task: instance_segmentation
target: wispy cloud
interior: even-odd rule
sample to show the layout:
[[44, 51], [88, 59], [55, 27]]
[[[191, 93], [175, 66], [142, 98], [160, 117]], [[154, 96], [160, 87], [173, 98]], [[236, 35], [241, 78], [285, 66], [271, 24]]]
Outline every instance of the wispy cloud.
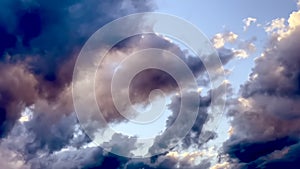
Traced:
[[243, 19], [244, 27], [243, 25], [243, 30], [246, 31], [247, 31], [250, 26], [255, 23], [256, 23], [257, 19], [252, 17], [248, 17], [248, 18]]

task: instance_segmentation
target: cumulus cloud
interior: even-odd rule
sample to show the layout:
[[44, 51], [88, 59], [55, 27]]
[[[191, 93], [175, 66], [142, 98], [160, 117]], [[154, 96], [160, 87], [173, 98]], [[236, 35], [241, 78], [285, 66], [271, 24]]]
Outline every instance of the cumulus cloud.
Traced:
[[[231, 53], [230, 55], [234, 56], [238, 58], [246, 58], [256, 50], [256, 45], [255, 47], [254, 41], [256, 41], [256, 38], [254, 37], [250, 38], [252, 39], [246, 40], [240, 39], [238, 35], [232, 32], [226, 32], [224, 33], [219, 33], [213, 36], [212, 40], [211, 40], [214, 46], [218, 51], [220, 56], [222, 56], [224, 52], [225, 53]], [[233, 47], [228, 47], [228, 43], [231, 46], [235, 46]]]
[[227, 152], [233, 161], [236, 160], [236, 168], [255, 168], [259, 167], [266, 168], [280, 168], [284, 166], [288, 166], [294, 168], [299, 165], [298, 159], [293, 157], [298, 156], [299, 152], [298, 146], [299, 142], [299, 66], [300, 52], [297, 43], [300, 40], [299, 11], [292, 13], [288, 20], [288, 25], [285, 25], [283, 19], [276, 19], [272, 21], [268, 30], [275, 32], [271, 36], [263, 54], [255, 60], [255, 65], [249, 79], [241, 88], [241, 97], [237, 99], [228, 114], [233, 118], [232, 122], [233, 130], [231, 137], [224, 145], [225, 152]]
[[230, 42], [228, 43], [232, 43], [236, 41], [238, 37], [238, 35], [232, 32], [224, 32], [226, 33], [221, 34], [223, 33], [219, 33], [214, 36], [212, 40], [213, 44], [215, 48], [220, 48], [224, 47], [225, 43]]
[[283, 18], [278, 18], [271, 21], [271, 22], [266, 25], [265, 30], [267, 33], [271, 33], [275, 31], [276, 32], [283, 32], [285, 27], [286, 27], [285, 23], [285, 19]]
[[[0, 2], [0, 34], [2, 38], [0, 44], [0, 133], [1, 137], [0, 150], [1, 156], [5, 156], [0, 162], [1, 166], [8, 168], [118, 168], [124, 167], [130, 169], [139, 168], [187, 168], [194, 169], [209, 168], [211, 162], [207, 159], [197, 164], [192, 164], [193, 159], [203, 154], [199, 153], [190, 153], [185, 157], [167, 152], [150, 159], [130, 159], [107, 153], [99, 148], [90, 146], [91, 141], [80, 128], [73, 109], [70, 84], [76, 57], [81, 47], [90, 35], [107, 22], [124, 15], [137, 12], [149, 11], [153, 9], [151, 2], [141, 1], [137, 2], [133, 1], [74, 1], [70, 2], [52, 1], [47, 2], [38, 0], [28, 1], [17, 1], [5, 0]], [[205, 74], [205, 67], [199, 59], [182, 50], [178, 46], [162, 36], [156, 35], [138, 35], [117, 44], [112, 50], [108, 59], [103, 62], [117, 63], [126, 55], [138, 50], [151, 47], [168, 50], [179, 56], [203, 85], [208, 86], [208, 82], [201, 79]], [[172, 77], [161, 71], [153, 70], [145, 70], [133, 80], [131, 88], [131, 101], [136, 104], [147, 102], [150, 91], [158, 88], [169, 94], [173, 94], [178, 91], [178, 86]], [[207, 110], [211, 103], [210, 92], [218, 93], [218, 89], [209, 91], [207, 96], [197, 93], [186, 93], [192, 95], [197, 95], [201, 100], [200, 104], [190, 105], [200, 108], [193, 128], [182, 141], [182, 148], [189, 148], [193, 146], [199, 148], [204, 143], [216, 137], [216, 133], [203, 130], [204, 124], [212, 118]], [[97, 97], [100, 105], [104, 110], [104, 115], [109, 122], [114, 122], [125, 119], [117, 111], [113, 104], [110, 93], [110, 77], [114, 70], [112, 64], [104, 64], [105, 74], [98, 79]], [[249, 48], [251, 50], [255, 48], [252, 42], [242, 45], [241, 49], [230, 50], [224, 47], [225, 43], [233, 43], [237, 42], [238, 35], [232, 32], [227, 32], [223, 34], [217, 34], [213, 39], [214, 45], [218, 50], [222, 64], [226, 64], [236, 56], [243, 57], [247, 55], [243, 49]], [[130, 154], [137, 148], [136, 137], [126, 137], [115, 133], [110, 141], [104, 143], [103, 147], [112, 147], [120, 152]], [[155, 152], [157, 148], [162, 148], [169, 144], [171, 139], [178, 137], [175, 130], [173, 135], [162, 135], [157, 137], [158, 142], [153, 145], [151, 151]], [[178, 108], [181, 96], [174, 96], [169, 107], [173, 114], [168, 119], [167, 126], [171, 125], [178, 113]], [[126, 143], [126, 149], [120, 149], [119, 142]], [[177, 65], [171, 63], [166, 66], [176, 70]], [[290, 20], [291, 26], [297, 25], [297, 20]], [[189, 115], [191, 107], [187, 107], [185, 112]], [[129, 71], [131, 66], [122, 68]], [[187, 121], [180, 121], [183, 126]], [[86, 91], [83, 85], [82, 92]], [[287, 105], [292, 104], [287, 101]]]

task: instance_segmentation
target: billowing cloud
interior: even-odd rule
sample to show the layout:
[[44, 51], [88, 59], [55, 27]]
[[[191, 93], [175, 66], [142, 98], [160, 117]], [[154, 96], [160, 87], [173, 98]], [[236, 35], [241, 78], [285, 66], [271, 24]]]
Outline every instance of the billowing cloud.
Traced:
[[274, 32], [279, 32], [279, 33], [283, 31], [283, 30], [286, 26], [285, 25], [285, 19], [283, 18], [279, 18], [272, 20], [270, 23], [269, 22], [265, 28], [265, 31], [269, 33], [273, 32], [276, 31]]
[[[93, 33], [102, 26], [112, 20], [131, 13], [149, 11], [153, 9], [152, 3], [147, 1], [134, 2], [132, 1], [74, 1], [70, 2], [50, 1], [41, 1], [37, 0], [29, 1], [9, 1], [5, 0], [0, 2], [0, 34], [1, 38], [0, 47], [0, 72], [1, 76], [0, 85], [0, 118], [1, 156], [7, 156], [0, 161], [2, 167], [9, 168], [43, 168], [43, 166], [48, 166], [54, 154], [68, 147], [72, 147], [76, 149], [90, 142], [88, 138], [80, 128], [73, 107], [70, 86], [74, 64], [79, 51], [83, 44], [90, 36]], [[43, 165], [38, 165], [42, 159], [47, 159]], [[61, 165], [56, 163], [53, 167]], [[52, 161], [56, 161], [55, 157]], [[76, 159], [69, 164], [75, 162]], [[29, 112], [27, 115], [25, 111]]]
[[297, 44], [300, 38], [300, 27], [298, 22], [300, 19], [299, 11], [292, 13], [288, 20], [288, 25], [285, 25], [283, 19], [277, 19], [272, 22], [268, 30], [273, 31], [268, 42], [265, 50], [260, 57], [255, 60], [255, 65], [248, 81], [241, 87], [241, 97], [237, 99], [231, 110], [229, 114], [232, 118], [233, 132], [230, 139], [224, 144], [224, 148], [237, 168], [278, 168], [287, 167], [294, 168], [299, 165], [299, 159], [297, 158], [299, 154], [299, 97], [299, 71], [300, 51]]
[[[198, 93], [184, 93], [188, 95], [196, 94], [200, 99], [200, 104], [190, 105], [185, 110], [188, 118], [191, 106], [195, 106], [199, 108], [195, 124], [182, 141], [180, 147], [148, 159], [131, 159], [111, 154], [98, 147], [92, 146], [91, 141], [80, 127], [73, 109], [70, 84], [76, 57], [80, 49], [89, 36], [104, 24], [118, 17], [132, 13], [153, 10], [153, 5], [147, 1], [78, 1], [66, 2], [56, 1], [46, 2], [38, 0], [26, 1], [5, 0], [0, 2], [0, 61], [0, 140], [0, 166], [7, 168], [30, 168], [34, 169], [43, 168], [123, 168], [127, 169], [146, 168], [157, 168], [172, 169], [176, 168], [195, 169], [211, 169], [229, 168], [234, 165], [239, 166], [256, 166], [262, 163], [266, 166], [283, 165], [296, 165], [297, 157], [293, 156], [299, 149], [297, 134], [299, 125], [298, 114], [299, 104], [295, 93], [299, 92], [298, 59], [296, 43], [299, 38], [299, 12], [293, 13], [288, 21], [290, 26], [284, 26], [284, 20], [274, 21], [265, 29], [269, 32], [276, 32], [271, 40], [272, 46], [265, 51], [262, 57], [256, 60], [257, 64], [253, 71], [250, 81], [245, 84], [242, 90], [242, 96], [234, 102], [236, 106], [230, 113], [233, 118], [231, 139], [224, 145], [230, 158], [238, 161], [236, 165], [226, 162], [211, 166], [211, 161], [206, 156], [210, 157], [209, 153], [201, 145], [218, 136], [212, 131], [203, 130], [205, 124], [209, 119], [213, 118], [208, 110], [211, 104], [211, 89], [206, 96], [199, 89]], [[98, 76], [96, 95], [105, 117], [110, 122], [117, 122], [124, 119], [114, 107], [110, 92], [111, 76], [115, 70], [114, 63], [118, 63], [127, 55], [139, 50], [150, 47], [167, 50], [177, 55], [189, 68], [203, 87], [209, 86], [204, 65], [197, 57], [191, 55], [163, 36], [150, 34], [142, 36], [138, 35], [125, 40], [116, 45], [104, 62], [102, 69], [103, 73]], [[177, 116], [181, 97], [175, 94], [178, 90], [178, 86], [173, 78], [163, 71], [148, 69], [137, 75], [131, 84], [130, 93], [131, 100], [135, 104], [147, 104], [149, 93], [154, 89], [161, 89], [166, 93], [173, 97], [168, 108], [173, 113], [168, 119], [166, 126], [171, 126]], [[215, 35], [212, 40], [219, 53], [221, 61], [224, 65], [236, 57], [245, 58], [256, 49], [253, 40], [243, 41], [238, 39], [238, 35], [232, 32], [226, 32]], [[124, 154], [131, 154], [137, 147], [135, 136], [131, 137], [115, 134], [110, 141], [103, 143], [104, 148], [110, 147]], [[171, 138], [179, 137], [175, 132], [170, 135], [160, 135], [150, 151], [154, 152], [169, 145]], [[264, 144], [268, 148], [259, 155], [251, 151], [255, 148], [264, 148]], [[244, 21], [247, 28], [257, 20], [253, 18], [248, 18]], [[169, 62], [166, 67], [176, 70], [178, 65]], [[196, 148], [196, 151], [183, 153], [179, 150]], [[127, 65], [121, 68], [125, 71], [130, 71], [132, 67]], [[231, 45], [236, 44], [237, 48], [230, 48], [224, 47], [227, 43]], [[288, 113], [283, 113], [283, 107], [290, 107]], [[125, 150], [119, 146], [121, 142], [126, 145]], [[293, 159], [293, 163], [287, 163], [289, 159]], [[86, 90], [83, 85], [82, 90], [84, 94]], [[240, 146], [246, 152], [240, 152]], [[187, 121], [180, 121], [183, 126]], [[163, 63], [165, 58], [160, 58]]]
[[[155, 48], [172, 52], [174, 54], [181, 59], [190, 69], [196, 77], [205, 72], [205, 68], [200, 59], [194, 56], [188, 56], [176, 45], [172, 43], [167, 39], [162, 36], [160, 36], [153, 34], [146, 34], [148, 35], [136, 36], [125, 40], [112, 49], [112, 51], [109, 56], [104, 59], [102, 63], [101, 69], [98, 70], [96, 81], [97, 88], [96, 89], [97, 96], [101, 110], [107, 120], [107, 121], [124, 120], [115, 107], [110, 90], [112, 82], [112, 78], [117, 68], [123, 72], [131, 72], [134, 68], [133, 64], [141, 65], [149, 59], [148, 57], [140, 57], [140, 59], [124, 65], [120, 68], [117, 67], [122, 60], [129, 55], [140, 50], [150, 48]], [[150, 92], [155, 89], [160, 89], [166, 94], [174, 93], [178, 91], [178, 85], [174, 78], [166, 72], [155, 69], [147, 69], [138, 73], [131, 82], [129, 90], [131, 102], [134, 104], [144, 104], [149, 102], [148, 99]], [[165, 63], [165, 68], [171, 69], [178, 69], [179, 63], [174, 61], [170, 61], [166, 56], [165, 58], [162, 52], [162, 56], [158, 62]], [[118, 85], [118, 91], [125, 91], [125, 93], [117, 92], [120, 98], [127, 93], [126, 79], [121, 79], [124, 77], [120, 77]], [[127, 107], [133, 105], [124, 105], [124, 110]], [[178, 78], [183, 81], [185, 77]]]
[[[148, 11], [153, 7], [150, 2], [140, 3], [129, 1], [100, 1], [94, 0], [89, 2], [83, 1], [66, 2], [54, 1], [48, 2], [36, 0], [32, 1], [11, 1], [5, 0], [1, 2], [0, 32], [1, 38], [0, 49], [1, 67], [2, 80], [1, 85], [0, 103], [1, 117], [0, 123], [1, 129], [1, 135], [5, 135], [12, 127], [15, 120], [17, 120], [22, 109], [27, 106], [33, 105], [38, 97], [51, 104], [57, 101], [58, 97], [61, 97], [61, 92], [65, 91], [71, 82], [73, 69], [75, 58], [83, 44], [91, 34], [106, 23], [121, 16], [135, 12]], [[70, 105], [70, 99], [67, 104]]]

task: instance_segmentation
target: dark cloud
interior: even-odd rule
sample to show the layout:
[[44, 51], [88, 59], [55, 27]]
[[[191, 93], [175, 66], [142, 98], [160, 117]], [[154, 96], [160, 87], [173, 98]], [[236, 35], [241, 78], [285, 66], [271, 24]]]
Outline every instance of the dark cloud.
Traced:
[[[79, 148], [90, 141], [80, 128], [73, 109], [70, 87], [74, 63], [78, 53], [83, 44], [90, 36], [93, 33], [102, 26], [112, 20], [131, 13], [149, 11], [153, 9], [153, 5], [151, 2], [141, 1], [137, 2], [129, 1], [100, 1], [96, 0], [88, 1], [41, 1], [37, 0], [29, 1], [5, 0], [0, 2], [0, 63], [0, 136], [2, 137], [1, 144], [8, 153], [14, 155], [15, 152], [19, 152], [27, 164], [32, 164], [31, 168], [45, 168], [51, 164], [51, 168], [68, 168], [73, 165], [73, 168], [79, 168], [73, 164], [77, 159], [71, 160], [69, 164], [61, 162], [66, 159], [56, 159], [55, 153], [67, 147], [72, 147]], [[32, 114], [29, 121], [20, 126], [18, 119], [26, 107], [32, 107]], [[18, 159], [9, 159], [6, 161], [1, 159], [1, 166], [9, 168], [8, 164], [12, 163]], [[85, 156], [74, 155], [79, 160]], [[89, 158], [81, 160], [88, 163]], [[70, 156], [66, 155], [67, 160], [71, 158], [72, 152]], [[19, 168], [26, 168], [25, 164]], [[107, 165], [110, 163], [108, 159]]]
[[[217, 134], [212, 128], [204, 130], [204, 125], [208, 124], [208, 121], [211, 120], [217, 123], [220, 117], [219, 118], [218, 114], [220, 110], [216, 109], [209, 110], [212, 103], [212, 97], [211, 93], [213, 92], [217, 95], [214, 95], [217, 101], [214, 101], [215, 106], [223, 106], [221, 105], [217, 105], [223, 97], [224, 93], [222, 92], [218, 92], [220, 88], [225, 87], [222, 85], [228, 85], [224, 83], [218, 88], [210, 90], [206, 96], [201, 96], [200, 93], [196, 93], [200, 99], [200, 103], [196, 105], [190, 104], [186, 106], [188, 107], [183, 107], [183, 112], [180, 112], [186, 116], [182, 119], [179, 119], [179, 125], [174, 127], [173, 125], [176, 119], [178, 120], [181, 104], [180, 106], [181, 100], [181, 96], [173, 96], [172, 101], [168, 106], [171, 111], [172, 111], [172, 115], [168, 117], [166, 127], [168, 128], [172, 127], [169, 133], [163, 133], [156, 137], [154, 145], [150, 149], [150, 153], [154, 154], [158, 151], [163, 149], [167, 149], [173, 142], [180, 141], [176, 148], [180, 148], [187, 149], [191, 147], [195, 147], [200, 150], [202, 146], [209, 141], [216, 138]], [[180, 128], [187, 126], [186, 123], [189, 116], [193, 116], [192, 110], [194, 106], [198, 106], [198, 112], [195, 121], [190, 129], [182, 139], [182, 133], [177, 132], [182, 130]], [[186, 99], [192, 99], [195, 93], [186, 93]]]
[[264, 52], [261, 57], [255, 60], [256, 65], [253, 69], [249, 79], [241, 88], [241, 97], [237, 99], [233, 107], [228, 114], [233, 117], [232, 123], [233, 129], [233, 134], [229, 140], [224, 144], [225, 151], [229, 154], [232, 159], [238, 160], [240, 168], [277, 168], [288, 167], [293, 168], [300, 165], [297, 156], [299, 156], [298, 146], [299, 142], [299, 119], [300, 115], [299, 108], [300, 95], [299, 91], [300, 63], [300, 51], [297, 43], [300, 38], [300, 28], [296, 21], [299, 20], [299, 11], [294, 13], [290, 16], [289, 23], [285, 32], [279, 32], [272, 34]]
[[[155, 160], [147, 159], [140, 159], [136, 161], [108, 153], [99, 148], [86, 148], [91, 141], [80, 128], [73, 109], [70, 85], [75, 61], [77, 55], [85, 41], [99, 28], [113, 19], [132, 13], [153, 10], [152, 2], [144, 1], [122, 1], [116, 0], [110, 1], [106, 0], [76, 1], [46, 1], [34, 0], [30, 1], [4, 0], [0, 2], [0, 77], [0, 135], [2, 139], [0, 144], [7, 154], [19, 153], [17, 158], [25, 163], [20, 168], [99, 168], [104, 169], [125, 167], [129, 169], [140, 168], [160, 168], [164, 169], [183, 168], [197, 169], [209, 167], [210, 162], [204, 162], [195, 167], [184, 160], [179, 160], [161, 153]], [[179, 56], [197, 78], [206, 76], [205, 68], [200, 59], [181, 49], [175, 44], [161, 36], [153, 35], [136, 36], [119, 43], [112, 51], [111, 56], [107, 61], [114, 61], [114, 55], [120, 54], [124, 56], [136, 50], [152, 47], [167, 50]], [[136, 76], [131, 85], [131, 98], [134, 103], [140, 103], [146, 101], [151, 90], [160, 89], [169, 94], [177, 92], [178, 86], [175, 80], [165, 72], [152, 69], [148, 69]], [[184, 139], [183, 144], [185, 148], [195, 145], [200, 145], [215, 137], [215, 133], [211, 132], [202, 133], [203, 126], [209, 117], [207, 109], [210, 105], [211, 100], [210, 96], [199, 96], [201, 101], [199, 105], [191, 105], [200, 107], [196, 121], [192, 129]], [[107, 110], [107, 117], [113, 121], [120, 118], [113, 104], [109, 92], [110, 80], [104, 79], [112, 76], [106, 71], [100, 82], [104, 87], [99, 90], [100, 106]], [[134, 143], [136, 138], [128, 138], [121, 135], [114, 135], [111, 141], [103, 145], [129, 153], [136, 148]], [[226, 65], [234, 56], [234, 52], [222, 48], [219, 52], [222, 63]], [[174, 98], [169, 108], [174, 114], [169, 118], [168, 125], [172, 125], [172, 118], [175, 118], [180, 100], [179, 96]], [[30, 108], [31, 113], [29, 121], [22, 122], [17, 121], [26, 108]], [[121, 149], [118, 145], [118, 141], [126, 142], [128, 149]], [[6, 163], [17, 161], [16, 159], [8, 159]], [[171, 68], [176, 69], [176, 65], [168, 64]], [[206, 87], [209, 83], [205, 81], [201, 84]], [[161, 144], [168, 144], [167, 139]], [[0, 160], [0, 165], [6, 160]], [[167, 137], [176, 137], [176, 135]]]
[[[26, 144], [26, 153], [28, 157], [35, 156], [37, 152], [43, 150], [47, 152], [52, 153], [61, 149], [68, 145], [77, 146], [71, 144], [71, 140], [74, 138], [74, 134], [76, 130], [75, 125], [78, 123], [75, 114], [67, 116], [63, 116], [58, 120], [50, 114], [38, 114], [33, 116], [31, 120], [25, 124], [27, 130], [33, 134], [33, 141]], [[89, 141], [87, 137], [85, 138], [83, 137], [82, 143], [86, 143]]]
[[[205, 67], [199, 57], [189, 54], [187, 50], [181, 49], [178, 45], [161, 35], [151, 34], [146, 34], [144, 35], [136, 35], [120, 42], [112, 49], [108, 57], [103, 59], [101, 69], [98, 70], [96, 83], [97, 89], [96, 88], [98, 102], [102, 112], [108, 121], [120, 120], [120, 116], [113, 103], [111, 92], [110, 93], [111, 87], [112, 76], [115, 71], [116, 67], [111, 65], [117, 65], [128, 55], [143, 49], [154, 48], [165, 50], [174, 54], [182, 60], [186, 64], [193, 74], [198, 82], [202, 87], [207, 87], [210, 82], [204, 78], [208, 76]], [[186, 81], [186, 84], [190, 83], [183, 74], [178, 76], [178, 79], [174, 79], [171, 75], [163, 71], [150, 68], [152, 69], [146, 69], [138, 73], [133, 79], [130, 84], [129, 92], [130, 98], [133, 104], [147, 104], [150, 92], [155, 89], [160, 89], [166, 94], [173, 94], [179, 90], [176, 80]], [[235, 54], [230, 50], [225, 48], [218, 51], [222, 64], [226, 64], [234, 58]], [[123, 66], [117, 70], [122, 70], [122, 72], [131, 72], [134, 66], [147, 62], [148, 57], [144, 57], [133, 63], [126, 66], [122, 65]], [[175, 70], [180, 66], [178, 62], [171, 61], [166, 57], [161, 57], [160, 63], [165, 63], [165, 67]], [[126, 79], [122, 79], [121, 78], [118, 91], [126, 90]]]
[[[124, 15], [132, 13], [152, 10], [153, 6], [151, 2], [115, 1], [100, 1], [96, 0], [88, 1], [43, 1], [37, 0], [29, 1], [5, 0], [0, 2], [0, 32], [1, 38], [0, 47], [1, 69], [2, 84], [0, 101], [1, 107], [1, 135], [4, 135], [12, 127], [14, 122], [19, 116], [22, 107], [34, 104], [37, 95], [54, 103], [60, 94], [70, 83], [72, 78], [73, 66], [77, 55], [84, 42], [99, 28], [110, 21]], [[35, 84], [28, 86], [26, 81], [21, 80], [28, 77]], [[14, 72], [10, 69], [20, 69], [20, 72]], [[14, 88], [13, 86], [17, 87], [18, 91], [10, 91]], [[23, 68], [16, 68], [19, 64]], [[17, 95], [24, 94], [24, 97]], [[4, 65], [9, 63], [11, 66]], [[17, 73], [22, 75], [18, 77]], [[6, 119], [5, 125], [3, 119]], [[33, 95], [29, 97], [26, 96]]]
[[263, 156], [265, 156], [275, 151], [276, 150], [281, 150], [286, 147], [297, 143], [298, 141], [299, 140], [292, 138], [287, 137], [283, 138], [280, 138], [275, 140], [271, 140], [262, 142], [248, 141], [247, 140], [235, 142], [233, 141], [232, 145], [227, 145], [227, 150], [224, 150], [232, 157], [237, 158], [243, 163], [248, 163], [254, 161]]
[[[208, 118], [208, 112], [207, 108], [210, 106], [211, 102], [211, 97], [209, 96], [203, 97], [199, 96], [200, 98], [200, 102], [198, 114], [194, 124], [189, 132], [183, 140], [183, 147], [187, 148], [192, 145], [194, 144], [195, 145], [200, 146], [205, 142], [201, 142], [205, 140], [202, 140], [200, 139], [200, 135], [202, 132], [203, 125], [204, 125]], [[174, 122], [178, 115], [180, 107], [180, 102], [181, 98], [179, 97], [175, 97], [172, 99], [172, 103], [169, 106], [173, 113], [173, 115], [169, 117], [167, 123], [167, 127], [170, 127]], [[182, 113], [189, 114], [191, 113], [185, 112]]]
[[16, 120], [19, 118], [20, 112], [24, 107], [29, 106], [34, 103], [37, 96], [37, 94], [35, 90], [35, 86], [37, 82], [33, 75], [28, 72], [24, 67], [24, 66], [19, 64], [15, 65], [7, 64], [1, 64], [0, 69], [0, 77], [1, 75], [0, 84], [0, 100], [1, 120], [0, 125], [1, 129], [0, 138], [6, 135], [8, 131], [12, 128]]
[[[33, 135], [34, 140], [25, 145], [26, 156], [30, 158], [33, 168], [44, 167], [48, 165], [52, 167], [57, 166], [64, 166], [68, 165], [73, 166], [78, 165], [84, 168], [104, 168], [109, 166], [113, 168], [119, 168], [126, 165], [132, 168], [141, 166], [151, 168], [164, 168], [169, 169], [174, 168], [179, 165], [185, 168], [207, 168], [209, 163], [202, 164], [197, 167], [183, 161], [179, 164], [177, 160], [169, 157], [164, 157], [164, 154], [159, 155], [153, 162], [145, 162], [143, 158], [135, 164], [131, 163], [132, 159], [125, 158], [114, 155], [112, 156], [104, 154], [101, 152], [94, 154], [96, 158], [88, 156], [96, 161], [90, 161], [79, 155], [80, 151], [88, 151], [81, 147], [90, 141], [86, 138], [82, 136], [80, 140], [74, 140], [74, 136], [76, 121], [74, 118], [73, 114], [68, 114], [66, 110], [69, 94], [68, 90], [64, 90], [59, 96], [57, 102], [51, 102], [40, 100], [37, 102], [33, 110], [34, 112], [34, 117], [29, 121], [24, 124]], [[208, 117], [207, 109], [210, 105], [211, 100], [210, 95], [206, 96], [200, 96], [198, 92], [197, 94], [200, 98], [200, 104], [198, 105], [200, 109], [195, 124], [190, 132], [183, 141], [184, 147], [187, 148], [192, 145], [200, 145], [215, 137], [215, 133], [211, 132], [202, 133], [202, 128]], [[143, 93], [143, 88], [138, 86], [141, 84], [149, 85], [149, 89], [162, 88], [169, 92], [175, 92], [177, 87], [174, 83], [174, 81], [170, 76], [159, 71], [147, 71], [141, 78], [136, 81], [136, 86], [134, 89], [139, 95], [140, 98]], [[119, 151], [129, 153], [136, 148], [134, 139], [128, 139], [121, 135], [114, 135], [111, 141], [105, 143], [103, 146], [114, 148], [114, 152]], [[168, 122], [170, 126], [172, 118], [176, 118], [176, 114], [180, 101], [180, 97], [175, 97], [169, 108], [174, 113], [170, 118]], [[80, 149], [73, 152], [74, 151], [60, 152], [63, 156], [55, 154], [64, 148], [68, 148], [69, 146], [76, 147]], [[118, 143], [122, 141], [122, 143], [127, 142], [127, 149], [120, 149]], [[49, 155], [42, 157], [34, 156], [41, 151]], [[77, 160], [80, 158], [84, 159], [82, 161], [74, 162], [71, 160]], [[162, 81], [154, 81], [152, 78], [157, 79], [162, 79]], [[60, 115], [60, 112], [66, 112], [64, 116]], [[223, 58], [232, 57], [231, 55], [227, 55]], [[161, 139], [168, 144], [167, 139]], [[172, 137], [176, 137], [176, 134], [169, 136]], [[226, 59], [225, 63], [231, 59]], [[164, 39], [160, 39], [160, 41], [165, 41]], [[144, 77], [153, 77], [148, 79]], [[202, 63], [197, 66], [201, 67]], [[169, 45], [173, 47], [171, 43]], [[159, 83], [163, 81], [165, 83]]]

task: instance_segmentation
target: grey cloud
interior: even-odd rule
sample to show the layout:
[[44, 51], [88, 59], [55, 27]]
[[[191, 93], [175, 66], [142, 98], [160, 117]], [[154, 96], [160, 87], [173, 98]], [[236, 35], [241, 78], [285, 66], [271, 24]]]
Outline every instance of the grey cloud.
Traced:
[[[241, 97], [237, 99], [229, 113], [232, 118], [233, 134], [229, 140], [224, 145], [225, 151], [234, 159], [240, 163], [239, 168], [255, 168], [259, 167], [266, 168], [282, 168], [283, 165], [294, 168], [300, 164], [297, 158], [290, 158], [293, 156], [299, 156], [298, 146], [299, 140], [299, 101], [300, 53], [298, 45], [300, 37], [300, 29], [299, 25], [295, 27], [287, 27], [287, 32], [282, 34], [280, 33], [271, 35], [270, 39], [262, 56], [255, 60], [255, 64], [249, 79], [241, 88]], [[288, 152], [284, 151], [288, 148]], [[290, 17], [297, 17], [296, 15]]]
[[[60, 94], [71, 83], [74, 61], [81, 47], [90, 35], [106, 23], [121, 16], [132, 13], [152, 10], [153, 6], [151, 2], [117, 1], [101, 1], [93, 0], [88, 2], [86, 1], [41, 1], [37, 0], [29, 1], [11, 1], [5, 0], [1, 2], [0, 33], [2, 38], [0, 45], [0, 56], [3, 66], [1, 66], [2, 80], [9, 82], [13, 77], [8, 76], [12, 70], [8, 68], [5, 64], [11, 64], [13, 68], [22, 65], [24, 77], [15, 78], [13, 82], [4, 86], [11, 89], [1, 89], [1, 135], [5, 135], [10, 129], [14, 122], [19, 116], [21, 110], [20, 105], [24, 104], [27, 106], [34, 104], [34, 99], [38, 96], [47, 100], [54, 102]], [[22, 90], [23, 96], [16, 96], [11, 90], [13, 85]], [[21, 81], [28, 75], [35, 83], [31, 86], [26, 86], [28, 82]], [[10, 110], [10, 106], [19, 110]], [[28, 97], [25, 95], [35, 95]]]

